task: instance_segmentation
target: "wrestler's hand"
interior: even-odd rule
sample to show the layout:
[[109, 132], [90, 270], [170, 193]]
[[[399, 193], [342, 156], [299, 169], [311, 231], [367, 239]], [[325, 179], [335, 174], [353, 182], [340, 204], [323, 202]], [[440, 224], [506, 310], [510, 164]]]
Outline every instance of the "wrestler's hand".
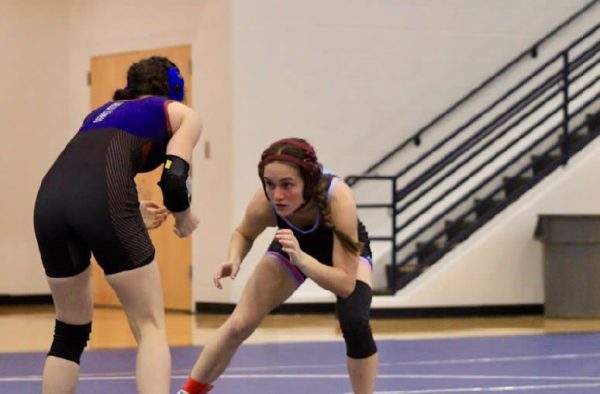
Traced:
[[199, 223], [199, 219], [192, 213], [190, 208], [188, 208], [184, 211], [172, 213], [175, 219], [175, 224], [173, 230], [176, 235], [182, 238], [189, 236], [197, 227]]
[[292, 263], [301, 269], [303, 264], [303, 252], [299, 245], [298, 241], [290, 229], [279, 229], [276, 234], [275, 237], [282, 246], [282, 250], [288, 254]]
[[154, 229], [160, 226], [166, 219], [169, 213], [167, 208], [153, 201], [140, 201], [140, 210], [143, 221], [147, 229]]
[[221, 278], [230, 277], [233, 281], [238, 274], [240, 267], [241, 263], [237, 262], [225, 262], [218, 267], [214, 275], [213, 280], [214, 284], [218, 289], [222, 289], [222, 286], [220, 282]]

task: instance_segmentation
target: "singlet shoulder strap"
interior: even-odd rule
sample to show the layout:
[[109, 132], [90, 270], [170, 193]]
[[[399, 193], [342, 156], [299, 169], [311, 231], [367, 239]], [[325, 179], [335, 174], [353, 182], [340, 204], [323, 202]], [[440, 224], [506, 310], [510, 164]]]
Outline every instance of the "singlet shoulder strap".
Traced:
[[333, 188], [338, 181], [339, 181], [339, 177], [331, 173], [324, 173], [323, 176], [325, 178], [329, 178], [328, 180], [329, 184], [327, 194], [327, 202], [330, 202], [333, 189]]

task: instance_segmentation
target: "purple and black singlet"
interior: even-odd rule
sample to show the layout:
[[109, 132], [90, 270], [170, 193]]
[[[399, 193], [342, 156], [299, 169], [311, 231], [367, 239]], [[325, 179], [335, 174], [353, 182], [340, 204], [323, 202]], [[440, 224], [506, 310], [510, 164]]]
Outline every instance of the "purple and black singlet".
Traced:
[[37, 197], [34, 212], [35, 231], [46, 274], [51, 277], [68, 277], [80, 273], [89, 266], [92, 253], [107, 275], [144, 266], [154, 259], [154, 249], [140, 214], [138, 198], [134, 177], [137, 173], [151, 171], [163, 163], [167, 144], [172, 134], [167, 112], [168, 98], [151, 96], [135, 100], [109, 102], [90, 113], [85, 119], [80, 129], [67, 145], [43, 179]]

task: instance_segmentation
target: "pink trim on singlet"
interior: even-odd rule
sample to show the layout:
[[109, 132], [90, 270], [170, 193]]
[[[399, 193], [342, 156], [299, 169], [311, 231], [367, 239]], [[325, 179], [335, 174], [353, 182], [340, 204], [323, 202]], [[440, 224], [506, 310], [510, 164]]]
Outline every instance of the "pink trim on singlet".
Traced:
[[281, 254], [276, 252], [268, 251], [265, 255], [273, 258], [288, 271], [294, 280], [298, 285], [298, 286], [302, 284], [305, 280], [304, 276], [286, 257]]
[[372, 264], [369, 260], [369, 259], [363, 256], [359, 256], [359, 261], [366, 264], [370, 267], [371, 270], [371, 272], [373, 268]]

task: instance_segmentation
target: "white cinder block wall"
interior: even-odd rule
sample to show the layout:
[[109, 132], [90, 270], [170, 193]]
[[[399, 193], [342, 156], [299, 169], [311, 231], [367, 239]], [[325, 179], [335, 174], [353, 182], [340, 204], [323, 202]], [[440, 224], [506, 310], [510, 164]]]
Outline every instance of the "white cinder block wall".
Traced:
[[[78, 126], [89, 107], [89, 90], [85, 82], [91, 56], [192, 43], [194, 67], [194, 106], [203, 116], [205, 128], [203, 143], [210, 143], [211, 156], [208, 160], [200, 152], [196, 155], [194, 192], [203, 228], [194, 235], [194, 302], [237, 302], [245, 280], [268, 243], [268, 234], [257, 241], [245, 264], [241, 276], [222, 291], [214, 291], [209, 280], [216, 265], [225, 257], [229, 233], [242, 216], [247, 200], [259, 185], [256, 175], [257, 158], [264, 147], [277, 137], [301, 135], [314, 143], [323, 162], [341, 175], [357, 172], [418, 128], [561, 21], [585, 4], [585, 0], [486, 0], [282, 0], [153, 0], [109, 1], [90, 0], [48, 1], [37, 4], [12, 0], [0, 3], [0, 46], [3, 54], [0, 117], [5, 125], [7, 145], [2, 160], [3, 205], [0, 245], [2, 272], [0, 294], [47, 294], [31, 223], [31, 210], [40, 178]], [[306, 284], [292, 300], [306, 302], [332, 299], [325, 293]]]

